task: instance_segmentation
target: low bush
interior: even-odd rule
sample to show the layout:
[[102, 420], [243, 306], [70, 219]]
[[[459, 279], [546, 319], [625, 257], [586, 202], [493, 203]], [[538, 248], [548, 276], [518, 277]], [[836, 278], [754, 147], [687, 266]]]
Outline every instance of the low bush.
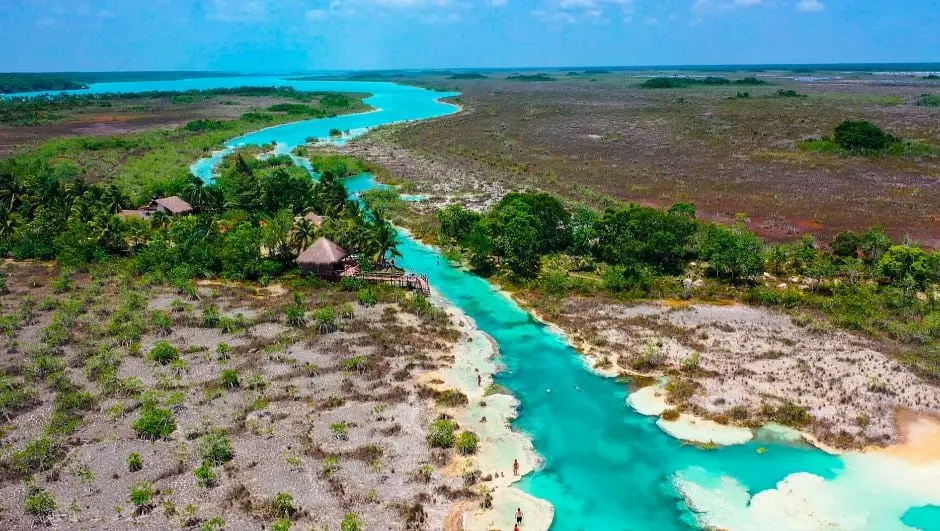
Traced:
[[474, 433], [469, 431], [464, 431], [457, 437], [455, 446], [460, 454], [465, 455], [471, 455], [476, 453], [479, 442], [478, 436]]
[[143, 467], [143, 463], [142, 458], [140, 454], [136, 452], [132, 452], [127, 456], [126, 460], [129, 472], [133, 472], [140, 471]]
[[153, 345], [148, 354], [149, 359], [154, 362], [163, 365], [167, 365], [179, 359], [179, 351], [169, 343], [166, 341], [159, 341]]
[[57, 511], [58, 507], [53, 495], [44, 489], [36, 487], [31, 487], [28, 492], [24, 503], [26, 512], [34, 516], [40, 523], [44, 523], [48, 522], [51, 516]]
[[152, 440], [168, 438], [176, 428], [176, 422], [173, 414], [170, 410], [154, 407], [147, 407], [142, 410], [140, 417], [133, 423], [133, 428], [139, 437]]
[[835, 128], [833, 139], [839, 146], [848, 151], [875, 151], [885, 149], [894, 139], [879, 127], [869, 121], [861, 120], [859, 121], [847, 121], [843, 122]]
[[208, 488], [216, 486], [217, 482], [217, 475], [212, 468], [211, 464], [205, 460], [200, 466], [194, 470], [194, 475], [197, 479], [198, 485]]
[[213, 430], [212, 432], [202, 437], [200, 444], [200, 454], [203, 460], [213, 465], [220, 465], [231, 460], [234, 456], [234, 452], [229, 438], [226, 433], [220, 430]]
[[457, 424], [453, 420], [447, 419], [440, 419], [431, 424], [427, 437], [427, 441], [432, 448], [450, 448], [454, 446], [455, 440], [455, 432], [457, 428]]

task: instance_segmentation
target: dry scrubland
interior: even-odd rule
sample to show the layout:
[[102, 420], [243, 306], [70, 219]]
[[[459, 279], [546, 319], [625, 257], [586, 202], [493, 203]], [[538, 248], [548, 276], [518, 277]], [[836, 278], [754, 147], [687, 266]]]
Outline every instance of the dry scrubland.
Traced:
[[41, 123], [25, 126], [5, 124], [0, 124], [0, 156], [4, 156], [29, 146], [55, 137], [88, 136], [98, 137], [138, 132], [155, 129], [176, 129], [192, 121], [201, 119], [218, 120], [234, 120], [248, 112], [263, 111], [273, 105], [298, 103], [296, 99], [288, 97], [223, 95], [198, 95], [193, 97], [163, 97], [122, 99], [118, 98], [103, 99], [101, 103], [75, 107], [64, 111], [50, 112]]
[[[53, 265], [7, 262], [9, 291], [1, 296], [3, 409], [0, 496], [0, 528], [21, 530], [44, 522], [61, 529], [168, 528], [188, 527], [246, 529], [293, 523], [297, 529], [337, 529], [342, 521], [362, 523], [367, 529], [440, 527], [455, 499], [472, 497], [461, 479], [444, 477], [439, 471], [450, 461], [452, 450], [431, 450], [426, 439], [434, 414], [433, 392], [416, 384], [418, 375], [453, 363], [453, 346], [466, 332], [456, 330], [448, 316], [396, 290], [374, 289], [377, 303], [337, 287], [299, 280], [265, 288], [205, 281], [176, 289], [152, 286], [106, 267], [64, 278]], [[138, 420], [156, 411], [174, 419], [163, 437], [140, 434]], [[163, 341], [175, 348], [179, 355], [155, 359]], [[335, 321], [313, 311], [328, 306], [336, 309]], [[308, 310], [304, 322], [296, 321], [298, 305]]]
[[935, 413], [940, 410], [940, 388], [920, 378], [884, 352], [887, 346], [828, 328], [825, 323], [804, 319], [794, 320], [784, 314], [739, 305], [641, 304], [632, 306], [575, 297], [566, 301], [553, 320], [568, 332], [581, 351], [587, 353], [593, 366], [608, 374], [627, 373], [648, 376], [670, 375], [666, 398], [674, 407], [725, 423], [756, 426], [772, 420], [800, 428], [833, 447], [848, 448], [899, 443], [896, 413], [900, 408], [917, 413]]
[[[494, 79], [467, 81], [426, 80], [430, 84], [458, 85], [466, 112], [420, 124], [400, 126], [373, 139], [407, 149], [391, 158], [417, 157], [419, 162], [410, 164], [412, 177], [433, 179], [433, 173], [423, 169], [429, 159], [450, 165], [466, 173], [465, 189], [487, 182], [510, 188], [535, 187], [600, 206], [615, 200], [665, 206], [684, 201], [695, 203], [700, 217], [731, 222], [737, 213], [747, 213], [752, 231], [772, 240], [789, 240], [809, 231], [827, 238], [842, 230], [864, 228], [879, 222], [896, 238], [911, 237], [929, 247], [940, 247], [940, 159], [937, 155], [869, 158], [803, 152], [796, 145], [803, 140], [831, 135], [834, 127], [846, 119], [870, 119], [894, 135], [940, 146], [940, 108], [915, 105], [921, 93], [940, 93], [940, 84], [923, 82], [889, 85], [872, 76], [829, 82], [805, 83], [771, 77], [767, 86], [694, 87], [681, 89], [640, 89], [636, 78], [618, 74], [594, 75], [595, 82], [583, 76], [549, 82], [525, 82]], [[808, 97], [776, 97], [780, 89], [791, 89]], [[748, 91], [749, 99], [727, 99]], [[444, 185], [437, 192], [447, 193], [455, 187]], [[712, 74], [738, 78], [745, 74]]]

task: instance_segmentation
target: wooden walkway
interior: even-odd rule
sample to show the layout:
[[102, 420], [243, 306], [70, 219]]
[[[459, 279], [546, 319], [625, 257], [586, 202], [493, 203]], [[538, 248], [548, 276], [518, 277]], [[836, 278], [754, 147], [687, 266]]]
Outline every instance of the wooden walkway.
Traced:
[[383, 272], [360, 272], [357, 266], [346, 269], [341, 275], [345, 277], [350, 277], [369, 282], [379, 284], [386, 284], [417, 291], [426, 296], [430, 295], [430, 288], [428, 280], [425, 275], [418, 275], [405, 273]]

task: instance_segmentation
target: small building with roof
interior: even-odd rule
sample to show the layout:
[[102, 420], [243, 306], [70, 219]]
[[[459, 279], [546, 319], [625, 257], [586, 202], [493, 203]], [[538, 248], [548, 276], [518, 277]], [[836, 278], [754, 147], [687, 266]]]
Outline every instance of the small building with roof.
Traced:
[[191, 214], [194, 210], [192, 206], [177, 195], [164, 198], [160, 198], [154, 197], [149, 204], [134, 210], [123, 210], [118, 214], [123, 217], [134, 217], [144, 219], [149, 219], [157, 212], [161, 212], [169, 216], [181, 216]]
[[324, 237], [320, 237], [311, 244], [308, 248], [298, 255], [296, 263], [304, 273], [312, 274], [324, 278], [336, 280], [340, 278], [350, 257], [349, 253], [333, 242]]

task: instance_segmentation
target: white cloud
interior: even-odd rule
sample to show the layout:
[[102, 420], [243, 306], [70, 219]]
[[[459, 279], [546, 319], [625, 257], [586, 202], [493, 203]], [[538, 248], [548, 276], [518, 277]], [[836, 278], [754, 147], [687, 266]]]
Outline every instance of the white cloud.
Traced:
[[266, 19], [268, 14], [268, 4], [267, 0], [211, 0], [206, 8], [206, 16], [210, 19], [232, 22], [252, 22]]
[[817, 12], [825, 10], [825, 5], [818, 0], [800, 0], [796, 6], [796, 10], [804, 12]]
[[605, 23], [610, 21], [610, 11], [619, 11], [619, 16], [621, 20], [629, 21], [634, 11], [633, 0], [546, 0], [541, 8], [535, 10], [531, 13], [538, 19], [545, 22], [566, 23], [575, 23], [581, 21], [596, 23]]
[[321, 21], [329, 18], [329, 14], [326, 10], [322, 9], [311, 9], [305, 12], [305, 18], [308, 22], [312, 22]]
[[757, 6], [764, 4], [764, 0], [696, 0], [691, 7], [692, 12], [709, 12], [724, 11], [741, 8], [745, 8]]

